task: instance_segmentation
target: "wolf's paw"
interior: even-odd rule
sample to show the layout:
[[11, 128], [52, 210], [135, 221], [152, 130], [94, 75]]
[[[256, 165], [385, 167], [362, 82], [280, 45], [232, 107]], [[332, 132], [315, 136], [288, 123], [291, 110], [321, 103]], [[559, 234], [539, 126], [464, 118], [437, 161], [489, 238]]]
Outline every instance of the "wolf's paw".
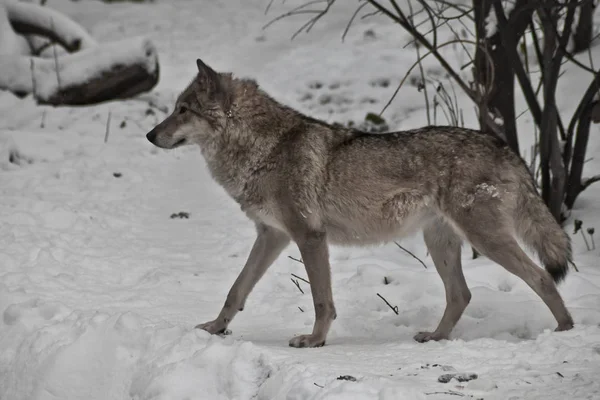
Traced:
[[574, 326], [573, 322], [569, 322], [567, 323], [559, 324], [555, 331], [556, 332], [571, 330]]
[[421, 343], [427, 342], [432, 340], [435, 341], [443, 340], [448, 339], [448, 336], [440, 334], [436, 332], [419, 332], [414, 336], [414, 340]]
[[212, 334], [227, 335], [231, 334], [231, 330], [227, 329], [227, 327], [222, 321], [214, 320], [205, 323], [196, 325], [194, 329], [201, 329], [206, 331]]
[[297, 348], [314, 347], [321, 347], [325, 345], [325, 338], [321, 337], [318, 337], [314, 335], [310, 334], [311, 335], [303, 335], [297, 336], [293, 338], [289, 341], [289, 346]]

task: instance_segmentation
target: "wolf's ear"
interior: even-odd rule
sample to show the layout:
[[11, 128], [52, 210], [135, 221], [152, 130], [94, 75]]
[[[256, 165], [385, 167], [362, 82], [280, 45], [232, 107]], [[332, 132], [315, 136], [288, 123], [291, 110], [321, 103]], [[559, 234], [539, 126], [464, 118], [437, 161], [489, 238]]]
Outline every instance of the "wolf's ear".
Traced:
[[219, 79], [219, 74], [210, 67], [204, 63], [199, 57], [196, 61], [200, 79], [204, 83], [209, 84], [209, 86], [213, 86], [214, 84], [218, 83]]
[[[231, 74], [220, 74], [204, 63], [201, 59], [196, 59], [199, 75], [198, 74], [199, 80], [211, 99], [216, 100], [225, 110], [229, 110], [232, 100], [232, 93], [230, 89]], [[222, 76], [226, 78], [222, 80]]]

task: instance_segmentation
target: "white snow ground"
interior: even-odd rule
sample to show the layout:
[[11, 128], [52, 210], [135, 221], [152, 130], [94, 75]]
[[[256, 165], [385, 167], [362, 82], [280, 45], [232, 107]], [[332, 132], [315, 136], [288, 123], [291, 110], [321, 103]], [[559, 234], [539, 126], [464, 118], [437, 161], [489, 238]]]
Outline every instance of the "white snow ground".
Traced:
[[[470, 260], [470, 248], [464, 247], [463, 265], [473, 298], [449, 341], [421, 344], [412, 341], [413, 333], [436, 326], [445, 306], [443, 287], [419, 236], [401, 243], [425, 261], [427, 269], [393, 245], [364, 249], [333, 248], [331, 257], [337, 316], [325, 348], [295, 349], [287, 347], [288, 338], [312, 329], [313, 315], [308, 285], [300, 282], [304, 295], [291, 283], [291, 272], [305, 277], [303, 266], [286, 256], [298, 257], [298, 250], [291, 245], [258, 285], [231, 326], [234, 334], [221, 339], [192, 327], [215, 317], [254, 240], [254, 227], [209, 176], [198, 150], [161, 151], [147, 142], [144, 135], [165, 115], [159, 108], [172, 106], [174, 98], [193, 76], [196, 56], [218, 69], [254, 77], [273, 96], [312, 115], [334, 121], [363, 118], [367, 111], [379, 112], [415, 56], [413, 49], [400, 50], [408, 37], [384, 18], [361, 20], [341, 43], [340, 36], [357, 3], [339, 4], [309, 34], [288, 40], [306, 18], [288, 19], [264, 31], [260, 28], [278, 13], [291, 8], [299, 1], [276, 2], [266, 17], [263, 12], [268, 0], [158, 1], [152, 5], [113, 4], [91, 1], [50, 0], [47, 4], [69, 13], [101, 41], [145, 33], [156, 43], [161, 63], [161, 81], [155, 91], [138, 99], [82, 108], [37, 107], [30, 99], [19, 100], [4, 92], [0, 97], [0, 400], [100, 399], [451, 399], [461, 397], [493, 399], [600, 399], [600, 247], [588, 252], [580, 234], [572, 235], [578, 272], [571, 272], [560, 289], [577, 325], [571, 332], [554, 333], [555, 322], [544, 304], [524, 283], [487, 259]], [[385, 115], [396, 129], [426, 124], [422, 94], [408, 85]], [[584, 227], [600, 227], [599, 183], [582, 194], [572, 217], [584, 220]], [[589, 78], [573, 68], [564, 79], [558, 104], [570, 113]], [[436, 379], [447, 372], [478, 373], [477, 380], [441, 383]], [[594, 124], [588, 156], [593, 157], [600, 151], [599, 129]], [[397, 316], [375, 295], [379, 292], [398, 308]], [[600, 173], [599, 160], [586, 163], [587, 174]], [[170, 219], [171, 213], [190, 212], [190, 219]], [[431, 74], [438, 70], [432, 61], [425, 66]], [[110, 115], [108, 144], [103, 140]], [[344, 375], [355, 377], [356, 381], [336, 379]], [[523, 131], [532, 125], [522, 118]]]

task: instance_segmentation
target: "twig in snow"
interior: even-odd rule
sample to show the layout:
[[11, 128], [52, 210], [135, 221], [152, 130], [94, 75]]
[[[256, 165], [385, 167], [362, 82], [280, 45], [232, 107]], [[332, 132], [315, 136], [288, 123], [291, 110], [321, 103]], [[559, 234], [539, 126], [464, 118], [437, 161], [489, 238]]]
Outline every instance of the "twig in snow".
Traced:
[[315, 382], [314, 385], [320, 388], [324, 388], [325, 387], [318, 384]]
[[305, 312], [304, 311], [302, 308], [298, 306], [298, 308], [301, 312]]
[[301, 293], [304, 294], [304, 292], [301, 288], [299, 284], [298, 280], [294, 280], [293, 278], [290, 278], [291, 280], [296, 286]]
[[110, 130], [111, 112], [109, 110], [106, 126], [106, 128], [104, 142], [107, 143], [110, 131]]
[[289, 258], [300, 263], [304, 264], [302, 260], [300, 259], [295, 258], [291, 256], [288, 256], [288, 258]]
[[383, 296], [378, 293], [377, 292], [377, 296], [381, 298], [396, 315], [399, 315], [398, 307], [396, 306], [392, 306]]
[[570, 264], [572, 265], [576, 272], [580, 272], [579, 271], [576, 265], [573, 261], [569, 261]]
[[592, 250], [595, 250], [595, 242], [593, 236], [595, 232], [595, 229], [592, 227], [587, 229], [587, 232], [590, 236], [592, 243]]
[[584, 232], [582, 228], [582, 221], [577, 219], [574, 222], [575, 229], [574, 230], [574, 234], [580, 231], [585, 243], [587, 249], [589, 252], [591, 248], [590, 247]]
[[133, 118], [125, 117], [124, 121], [129, 121], [135, 124], [141, 131], [146, 132], [148, 131], [148, 129], [141, 125], [141, 123], [134, 119]]
[[454, 391], [441, 391], [439, 392], [426, 392], [425, 395], [426, 395], [445, 394], [459, 396], [459, 397], [463, 397], [466, 396], [462, 393]]
[[423, 265], [426, 270], [427, 268], [427, 267], [425, 263], [419, 258], [416, 256], [411, 252], [399, 244], [400, 243], [394, 242], [398, 247], [410, 255], [417, 260]]
[[42, 115], [41, 123], [40, 124], [40, 128], [44, 128], [45, 126], [46, 110], [43, 110]]
[[291, 275], [299, 280], [301, 280], [305, 282], [310, 285], [310, 282], [308, 280], [301, 277], [292, 273]]

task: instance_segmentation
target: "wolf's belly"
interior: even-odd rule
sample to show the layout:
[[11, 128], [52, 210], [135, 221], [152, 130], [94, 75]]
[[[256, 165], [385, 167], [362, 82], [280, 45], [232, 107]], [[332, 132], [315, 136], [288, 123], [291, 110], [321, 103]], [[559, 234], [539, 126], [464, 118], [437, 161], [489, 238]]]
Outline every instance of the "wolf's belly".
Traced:
[[[392, 241], [416, 233], [436, 215], [431, 198], [417, 191], [398, 190], [383, 196], [376, 193], [365, 196], [353, 196], [348, 199], [327, 199], [321, 206], [321, 210], [316, 214], [324, 226], [328, 242], [338, 245], [374, 245]], [[283, 222], [281, 213], [275, 205], [266, 203], [259, 206], [255, 206], [244, 210], [251, 219], [270, 226], [283, 232], [290, 234]], [[303, 215], [305, 219], [310, 214]]]
[[333, 244], [340, 245], [353, 245], [357, 246], [372, 245], [376, 245], [397, 240], [403, 237], [414, 235], [417, 232], [434, 217], [434, 213], [430, 210], [426, 208], [421, 208], [399, 218], [391, 218], [378, 213], [366, 213], [361, 215], [327, 216], [325, 223], [328, 241]]

